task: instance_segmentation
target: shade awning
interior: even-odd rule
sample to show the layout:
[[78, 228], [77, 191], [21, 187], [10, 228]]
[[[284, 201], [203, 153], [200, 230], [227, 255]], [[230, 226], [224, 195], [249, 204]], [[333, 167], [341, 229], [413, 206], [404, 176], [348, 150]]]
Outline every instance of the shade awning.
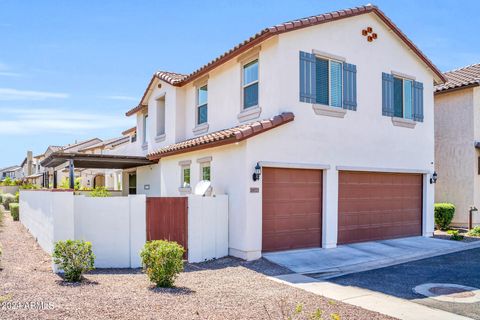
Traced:
[[154, 161], [149, 160], [145, 157], [137, 156], [114, 155], [96, 154], [72, 153], [54, 152], [41, 162], [42, 167], [57, 167], [68, 161], [73, 160], [73, 163], [76, 168], [101, 169], [127, 169], [157, 163]]

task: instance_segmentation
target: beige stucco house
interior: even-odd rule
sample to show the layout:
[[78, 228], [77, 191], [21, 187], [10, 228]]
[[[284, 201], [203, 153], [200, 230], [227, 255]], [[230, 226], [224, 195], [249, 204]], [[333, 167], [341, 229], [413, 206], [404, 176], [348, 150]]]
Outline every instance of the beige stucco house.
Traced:
[[[449, 71], [444, 74], [449, 81], [436, 87], [434, 96], [435, 106], [435, 169], [438, 174], [438, 180], [436, 184], [435, 197], [436, 202], [450, 202], [456, 205], [456, 213], [453, 220], [453, 224], [459, 226], [468, 226], [469, 210], [472, 205], [480, 209], [480, 88], [480, 63], [455, 70]], [[474, 223], [480, 224], [480, 213], [474, 213]]]

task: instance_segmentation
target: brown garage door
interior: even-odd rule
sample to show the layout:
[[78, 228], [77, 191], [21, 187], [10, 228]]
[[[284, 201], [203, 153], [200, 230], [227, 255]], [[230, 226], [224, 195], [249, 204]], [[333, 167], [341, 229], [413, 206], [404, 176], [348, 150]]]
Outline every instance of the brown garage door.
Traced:
[[422, 235], [422, 174], [407, 174], [360, 172], [346, 172], [339, 172], [338, 244]]
[[274, 251], [313, 247], [321, 247], [322, 211], [322, 171], [318, 170], [275, 168], [263, 168], [262, 172], [263, 190], [263, 224], [262, 251]]

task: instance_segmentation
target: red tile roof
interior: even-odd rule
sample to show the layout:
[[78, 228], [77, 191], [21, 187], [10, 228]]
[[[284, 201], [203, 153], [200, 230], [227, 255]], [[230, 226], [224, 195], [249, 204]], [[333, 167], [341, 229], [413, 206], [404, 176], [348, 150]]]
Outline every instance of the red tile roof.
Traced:
[[468, 66], [443, 73], [447, 80], [447, 82], [441, 85], [436, 86], [435, 89], [436, 93], [440, 93], [446, 91], [448, 91], [465, 87], [477, 86], [480, 85], [480, 63]]
[[161, 158], [173, 155], [229, 144], [244, 140], [282, 125], [294, 120], [294, 114], [290, 112], [286, 112], [268, 119], [240, 125], [235, 127], [214, 132], [198, 137], [190, 139], [164, 147], [147, 155], [148, 160], [157, 160]]
[[141, 104], [155, 78], [161, 79], [174, 86], [182, 86], [198, 78], [227, 61], [235, 57], [275, 35], [316, 25], [330, 22], [372, 12], [376, 14], [437, 76], [441, 80], [437, 83], [445, 82], [446, 80], [441, 72], [392, 21], [376, 6], [369, 4], [368, 5], [317, 15], [287, 22], [264, 29], [259, 32], [195, 71], [187, 75], [161, 71], [155, 73], [141, 100], [140, 104], [126, 113], [127, 116], [133, 115], [144, 107]]
[[137, 127], [136, 126], [131, 128], [130, 128], [122, 132], [122, 135], [127, 135], [129, 134], [137, 131]]

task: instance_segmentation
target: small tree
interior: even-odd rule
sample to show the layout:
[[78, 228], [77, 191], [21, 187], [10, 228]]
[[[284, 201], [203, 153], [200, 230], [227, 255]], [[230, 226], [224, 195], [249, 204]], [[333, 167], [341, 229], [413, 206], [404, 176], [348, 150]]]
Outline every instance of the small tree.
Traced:
[[94, 269], [94, 263], [95, 257], [92, 250], [92, 243], [81, 240], [68, 240], [64, 241], [60, 241], [56, 242], [53, 254], [54, 261], [65, 274], [65, 280], [69, 282], [80, 282], [84, 273]]
[[140, 254], [145, 272], [146, 272], [151, 282], [155, 283], [157, 287], [172, 287], [176, 278], [181, 271], [183, 271], [183, 256], [185, 252], [184, 248], [175, 242], [173, 242], [162, 240], [155, 240], [146, 243]]

